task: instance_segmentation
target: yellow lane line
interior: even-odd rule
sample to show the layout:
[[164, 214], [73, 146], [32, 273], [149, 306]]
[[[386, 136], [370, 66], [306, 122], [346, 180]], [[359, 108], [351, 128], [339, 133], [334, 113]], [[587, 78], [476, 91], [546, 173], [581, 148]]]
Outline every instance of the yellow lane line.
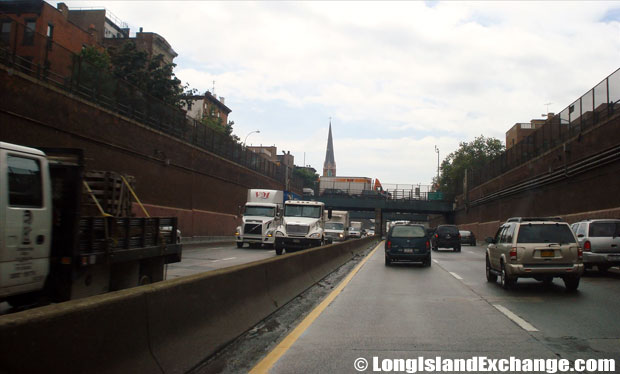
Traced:
[[250, 374], [258, 374], [267, 373], [271, 368], [287, 351], [316, 319], [338, 295], [351, 280], [366, 262], [376, 251], [381, 245], [381, 241], [341, 282], [316, 308], [312, 310], [298, 326], [288, 335], [264, 358], [255, 366], [251, 369]]

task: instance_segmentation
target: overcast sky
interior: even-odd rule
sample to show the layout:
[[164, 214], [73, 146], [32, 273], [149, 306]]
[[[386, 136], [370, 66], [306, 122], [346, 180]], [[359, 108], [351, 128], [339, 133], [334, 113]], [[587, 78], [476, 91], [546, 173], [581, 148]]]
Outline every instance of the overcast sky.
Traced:
[[235, 121], [234, 132], [243, 140], [251, 131], [261, 130], [247, 137], [247, 144], [277, 145], [279, 152], [290, 151], [299, 165], [308, 164], [322, 173], [330, 116], [338, 175], [379, 178], [382, 183], [430, 184], [438, 166], [435, 145], [440, 149], [441, 159], [458, 148], [459, 142], [472, 140], [481, 134], [505, 141], [505, 132], [517, 122], [528, 122], [548, 111], [557, 113], [620, 67], [620, 2], [340, 2], [64, 1], [70, 8], [103, 6], [135, 31], [140, 27], [163, 36], [177, 53], [175, 74], [184, 82], [202, 92], [213, 89], [232, 110], [229, 119]]

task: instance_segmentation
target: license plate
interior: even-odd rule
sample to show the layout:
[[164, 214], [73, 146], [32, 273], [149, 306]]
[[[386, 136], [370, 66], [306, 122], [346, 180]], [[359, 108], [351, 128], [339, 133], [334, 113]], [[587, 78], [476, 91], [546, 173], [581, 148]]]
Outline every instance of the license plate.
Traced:
[[555, 257], [554, 252], [554, 250], [541, 250], [541, 257]]
[[451, 237], [448, 233], [446, 236], [446, 239], [450, 239]]
[[300, 243], [300, 239], [293, 239], [293, 243]]
[[404, 248], [404, 253], [413, 253], [413, 249], [407, 248], [405, 250]]

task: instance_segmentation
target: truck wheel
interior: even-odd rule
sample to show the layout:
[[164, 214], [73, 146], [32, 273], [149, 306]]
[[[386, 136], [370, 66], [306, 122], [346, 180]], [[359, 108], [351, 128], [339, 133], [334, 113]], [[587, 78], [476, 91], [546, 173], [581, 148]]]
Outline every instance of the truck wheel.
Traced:
[[242, 248], [243, 246], [243, 242], [236, 242], [237, 249], [238, 248]]
[[278, 254], [278, 256], [283, 254], [283, 248], [279, 247], [276, 247], [275, 250], [277, 256]]

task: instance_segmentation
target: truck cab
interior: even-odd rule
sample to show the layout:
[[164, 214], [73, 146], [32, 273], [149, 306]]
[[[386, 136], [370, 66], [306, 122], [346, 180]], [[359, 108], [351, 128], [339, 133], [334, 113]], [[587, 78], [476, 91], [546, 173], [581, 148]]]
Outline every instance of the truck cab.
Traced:
[[281, 222], [282, 211], [282, 207], [284, 199], [284, 191], [272, 190], [249, 189], [248, 194], [247, 201], [244, 207], [241, 227], [237, 227], [235, 234], [237, 248], [241, 248], [246, 242], [251, 247], [259, 247], [263, 245], [273, 247], [275, 240], [274, 232]]
[[324, 245], [325, 241], [325, 236], [324, 229], [325, 225], [324, 210], [325, 210], [324, 203], [313, 201], [287, 201], [284, 205], [284, 211], [282, 223], [275, 232], [275, 249], [277, 255], [281, 255], [285, 249], [287, 251], [297, 249], [307, 248]]
[[50, 270], [49, 262], [52, 237], [51, 233], [52, 207], [51, 188], [47, 160], [44, 153], [36, 149], [0, 142], [0, 300], [9, 297], [42, 289]]

